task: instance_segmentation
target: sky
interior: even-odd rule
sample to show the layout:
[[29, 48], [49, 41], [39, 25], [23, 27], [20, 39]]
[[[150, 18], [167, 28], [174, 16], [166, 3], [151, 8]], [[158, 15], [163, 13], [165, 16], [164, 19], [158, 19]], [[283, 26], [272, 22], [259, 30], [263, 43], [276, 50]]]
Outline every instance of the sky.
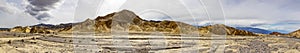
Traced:
[[238, 27], [249, 27], [258, 28], [286, 33], [294, 31], [300, 28], [300, 0], [0, 0], [0, 27], [9, 28], [16, 26], [26, 26], [41, 23], [53, 24], [68, 23], [84, 21], [86, 19], [95, 19], [96, 16], [104, 16], [107, 14], [125, 9], [127, 9], [134, 12], [138, 15], [144, 19], [151, 20], [169, 20], [178, 21], [190, 24], [199, 26], [203, 26], [213, 24], [224, 24], [229, 26]]

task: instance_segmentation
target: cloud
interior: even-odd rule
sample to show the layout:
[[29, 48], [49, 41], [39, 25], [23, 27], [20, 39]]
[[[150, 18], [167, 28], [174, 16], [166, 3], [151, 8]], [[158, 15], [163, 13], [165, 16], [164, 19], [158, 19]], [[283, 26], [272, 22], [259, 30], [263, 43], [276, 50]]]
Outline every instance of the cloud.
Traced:
[[101, 0], [100, 8], [98, 10], [98, 15], [100, 16], [104, 16], [110, 13], [117, 12], [115, 11], [120, 11], [121, 10], [120, 8], [123, 4], [123, 3], [127, 1], [125, 0], [103, 0], [102, 2]]
[[[245, 21], [243, 22], [247, 22], [252, 26], [250, 27], [254, 27], [266, 29], [276, 31], [276, 30], [279, 31], [285, 30], [283, 31], [289, 32], [300, 29], [299, 26], [300, 26], [298, 21], [300, 21], [300, 16], [298, 16], [300, 11], [299, 9], [300, 7], [294, 6], [296, 5], [300, 5], [298, 0], [244, 0], [240, 1], [232, 2], [234, 0], [224, 0], [223, 3], [225, 11], [227, 18], [232, 19], [255, 19], [258, 21]], [[251, 22], [263, 22], [261, 23], [249, 23]], [[242, 22], [237, 22], [240, 23], [244, 23]], [[295, 23], [297, 24], [292, 24]], [[296, 15], [297, 13], [298, 15]]]
[[[0, 8], [1, 9], [5, 9], [0, 11], [1, 17], [0, 22], [1, 20], [1, 25], [0, 27], [6, 27], [23, 26], [27, 26], [35, 24], [38, 24], [38, 22], [41, 22], [49, 24], [57, 24], [66, 23], [70, 23], [74, 22], [74, 13], [76, 8], [77, 0], [64, 0], [67, 2], [64, 2], [60, 1], [61, 4], [57, 4], [56, 3], [55, 8], [49, 9], [49, 11], [39, 11], [41, 12], [40, 14], [35, 16], [31, 16], [28, 12], [24, 12], [27, 11], [26, 7], [29, 5], [32, 5], [27, 1], [29, 0], [8, 0], [4, 1], [0, 0], [2, 1], [0, 6], [3, 8]], [[46, 18], [38, 18], [38, 19], [35, 17], [48, 17]], [[15, 20], [19, 20], [20, 21], [15, 21]], [[46, 20], [47, 21], [42, 21], [42, 20]]]
[[4, 1], [1, 0], [0, 3], [1, 4], [0, 7], [0, 13], [5, 13], [12, 14], [16, 14], [18, 10], [19, 11], [21, 11], [16, 8], [17, 7], [12, 6]]
[[60, 6], [56, 9], [52, 10], [51, 13], [52, 17], [55, 17], [53, 18], [52, 18], [48, 21], [43, 23], [51, 24], [55, 24], [68, 23], [74, 23], [75, 21], [74, 16], [76, 9], [76, 5], [77, 7], [78, 0], [65, 0], [65, 2]]
[[[183, 2], [185, 0], [128, 0], [119, 8], [122, 9], [126, 9], [130, 10], [134, 12], [142, 18], [147, 19], [151, 19], [155, 18], [156, 19], [160, 17], [165, 20], [171, 20], [180, 21], [182, 22], [194, 24], [196, 21], [194, 20], [204, 19], [197, 16], [192, 16], [191, 14], [195, 13], [193, 11], [189, 11], [189, 9], [188, 9], [190, 5], [182, 5], [187, 3]], [[196, 5], [197, 8], [200, 5]], [[150, 14], [154, 14], [155, 15], [150, 15]], [[194, 3], [197, 4], [199, 3]], [[139, 4], [141, 5], [136, 5]], [[200, 12], [202, 11], [197, 11]], [[160, 16], [163, 15], [165, 16]], [[196, 0], [192, 0], [194, 1]]]
[[52, 16], [49, 11], [57, 8], [63, 1], [64, 0], [27, 0], [29, 3], [30, 4], [26, 6], [26, 11], [24, 12], [26, 12], [33, 16], [38, 20], [43, 21], [48, 21], [51, 17]]
[[1, 16], [0, 23], [0, 28], [9, 28], [17, 26], [21, 26], [28, 25], [36, 24], [37, 23], [37, 19], [36, 21], [32, 16], [27, 15], [29, 14], [22, 13], [24, 12], [20, 9], [12, 5], [11, 5], [5, 1], [1, 0], [0, 1], [0, 18]]
[[271, 23], [257, 24], [252, 24], [251, 27], [259, 28], [263, 29], [267, 29], [267, 30], [279, 32], [286, 33], [292, 32], [296, 30], [300, 29], [299, 25], [300, 27], [300, 23], [296, 20], [286, 20], [284, 21], [279, 21], [276, 23]]
[[97, 16], [98, 10], [100, 6], [101, 3], [102, 5], [103, 0], [87, 0], [89, 1], [83, 0], [78, 0], [77, 7], [75, 8], [74, 17], [74, 21], [78, 21], [76, 22], [82, 21], [88, 18], [93, 18]]

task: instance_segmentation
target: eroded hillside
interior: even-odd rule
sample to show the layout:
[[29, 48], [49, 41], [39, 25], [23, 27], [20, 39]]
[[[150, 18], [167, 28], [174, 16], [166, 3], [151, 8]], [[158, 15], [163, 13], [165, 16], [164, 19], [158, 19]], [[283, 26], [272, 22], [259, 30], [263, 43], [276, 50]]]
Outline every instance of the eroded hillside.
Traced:
[[13, 32], [35, 33], [78, 33], [85, 32], [104, 33], [109, 33], [113, 31], [120, 31], [144, 33], [151, 32], [161, 32], [171, 34], [196, 34], [203, 35], [210, 34], [229, 35], [256, 35], [254, 33], [242, 30], [235, 29], [235, 28], [220, 24], [212, 25], [201, 27], [199, 28], [182, 22], [166, 20], [162, 21], [159, 21], [145, 20], [141, 18], [133, 12], [128, 10], [122, 10], [122, 11], [109, 14], [105, 16], [99, 16], [95, 19], [88, 19], [82, 22], [76, 23], [65, 24], [55, 25], [49, 25], [43, 24], [27, 27], [16, 27], [11, 29], [10, 31]]

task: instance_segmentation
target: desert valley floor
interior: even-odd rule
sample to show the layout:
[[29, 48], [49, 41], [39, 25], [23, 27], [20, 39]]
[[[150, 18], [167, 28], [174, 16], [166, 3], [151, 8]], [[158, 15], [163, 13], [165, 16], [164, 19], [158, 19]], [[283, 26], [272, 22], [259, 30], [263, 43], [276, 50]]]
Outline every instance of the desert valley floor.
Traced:
[[226, 35], [228, 36], [220, 35], [205, 36], [193, 35], [182, 35], [162, 34], [140, 33], [134, 33], [104, 34], [106, 33], [101, 34], [87, 33], [55, 34], [35, 34], [29, 33], [31, 34], [21, 33], [10, 33], [4, 32], [0, 34], [0, 53], [207, 53], [211, 52], [216, 53], [270, 53], [299, 53], [300, 49], [300, 39], [294, 38], [290, 38], [274, 36], [232, 36]]

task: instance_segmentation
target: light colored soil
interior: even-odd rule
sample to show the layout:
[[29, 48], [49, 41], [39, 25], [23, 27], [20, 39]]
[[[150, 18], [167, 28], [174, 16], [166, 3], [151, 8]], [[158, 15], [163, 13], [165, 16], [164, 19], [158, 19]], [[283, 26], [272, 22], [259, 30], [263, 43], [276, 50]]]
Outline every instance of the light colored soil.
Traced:
[[75, 53], [73, 52], [80, 53], [115, 53], [120, 52], [135, 53], [147, 53], [151, 52], [158, 53], [206, 53], [210, 52], [223, 53], [223, 52], [228, 53], [279, 53], [283, 52], [288, 53], [299, 53], [300, 49], [300, 39], [294, 38], [279, 37], [267, 36], [263, 37], [255, 36], [218, 36], [220, 35], [212, 36], [200, 36], [178, 35], [164, 35], [142, 34], [118, 35], [96, 34], [60, 34], [56, 35], [50, 34], [44, 35], [46, 34], [31, 34], [26, 36], [22, 36], [27, 34], [21, 34], [15, 33], [21, 36], [13, 35], [5, 33], [0, 33], [1, 34], [5, 34], [0, 39], [1, 44], [0, 45], [0, 53], [57, 53]]

